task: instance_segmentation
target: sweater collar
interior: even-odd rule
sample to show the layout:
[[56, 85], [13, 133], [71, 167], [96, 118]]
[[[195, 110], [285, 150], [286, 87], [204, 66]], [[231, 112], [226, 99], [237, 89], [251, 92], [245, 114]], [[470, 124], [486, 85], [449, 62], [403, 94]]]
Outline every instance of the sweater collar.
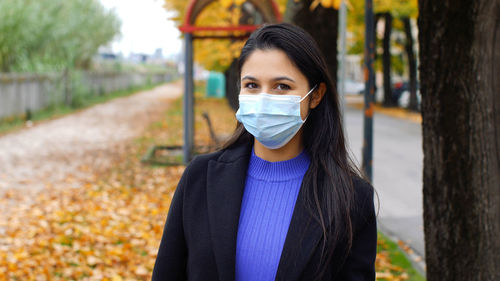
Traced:
[[302, 178], [308, 169], [310, 163], [310, 159], [305, 149], [297, 156], [289, 160], [273, 162], [267, 161], [257, 156], [252, 148], [248, 170], [248, 174], [254, 178], [267, 181], [285, 181], [298, 178]]

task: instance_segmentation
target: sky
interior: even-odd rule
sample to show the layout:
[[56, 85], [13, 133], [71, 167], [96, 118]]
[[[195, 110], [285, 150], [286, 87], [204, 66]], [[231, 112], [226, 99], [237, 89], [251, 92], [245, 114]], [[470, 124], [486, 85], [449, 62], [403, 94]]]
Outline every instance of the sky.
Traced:
[[182, 43], [180, 39], [180, 33], [175, 26], [173, 21], [167, 19], [173, 15], [173, 12], [168, 12], [162, 7], [164, 0], [100, 0], [103, 5], [108, 9], [114, 9], [122, 22], [121, 33], [121, 37], [116, 39], [112, 44], [113, 51], [117, 53], [123, 53], [124, 56], [128, 56], [131, 52], [138, 53], [153, 54], [157, 48], [162, 48], [164, 56], [169, 57], [180, 52], [182, 47]]

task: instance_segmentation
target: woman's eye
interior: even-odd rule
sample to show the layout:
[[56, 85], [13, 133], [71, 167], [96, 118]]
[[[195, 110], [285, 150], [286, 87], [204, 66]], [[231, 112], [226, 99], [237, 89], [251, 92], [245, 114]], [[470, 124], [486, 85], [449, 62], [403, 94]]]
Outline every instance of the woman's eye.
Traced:
[[287, 90], [291, 89], [291, 87], [285, 84], [279, 84], [277, 87], [278, 90]]
[[245, 84], [245, 88], [253, 89], [257, 88], [257, 87], [256, 83], [250, 82]]

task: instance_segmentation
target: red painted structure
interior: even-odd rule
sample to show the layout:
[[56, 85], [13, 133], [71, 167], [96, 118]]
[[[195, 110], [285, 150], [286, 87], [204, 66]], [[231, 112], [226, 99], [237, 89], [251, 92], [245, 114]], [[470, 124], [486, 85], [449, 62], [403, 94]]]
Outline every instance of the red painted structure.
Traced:
[[[184, 20], [183, 25], [179, 27], [180, 31], [184, 33], [193, 33], [199, 31], [212, 31], [235, 32], [247, 32], [249, 33], [255, 30], [260, 26], [256, 25], [249, 25], [227, 26], [195, 26], [194, 24], [198, 16], [206, 6], [215, 1], [216, 0], [190, 0]], [[277, 4], [272, 0], [265, 0], [261, 1], [257, 0], [248, 0], [248, 2], [252, 3], [263, 16], [264, 22], [281, 22], [282, 17]], [[230, 34], [226, 37], [232, 37]]]

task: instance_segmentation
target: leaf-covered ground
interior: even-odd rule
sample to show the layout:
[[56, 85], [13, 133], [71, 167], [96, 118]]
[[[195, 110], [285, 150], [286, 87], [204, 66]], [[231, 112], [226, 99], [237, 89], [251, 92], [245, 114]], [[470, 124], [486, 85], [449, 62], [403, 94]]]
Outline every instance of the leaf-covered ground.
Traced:
[[[182, 140], [182, 122], [181, 99], [174, 101], [162, 119], [150, 125], [143, 135], [127, 145], [111, 168], [97, 172], [81, 187], [72, 187], [72, 177], [66, 179], [67, 185], [47, 186], [41, 193], [29, 194], [15, 188], [3, 194], [0, 203], [8, 212], [0, 217], [0, 281], [7, 280], [150, 280], [165, 220], [173, 193], [184, 168], [183, 166], [155, 167], [141, 164], [140, 159], [151, 144], [180, 144]], [[195, 140], [197, 144], [207, 145], [211, 144], [206, 124], [201, 116], [201, 112], [207, 111], [214, 122], [214, 129], [219, 134], [230, 133], [235, 126], [234, 114], [229, 108], [225, 100], [205, 99], [198, 93], [196, 102], [196, 129]], [[384, 240], [380, 240], [377, 258], [377, 280], [413, 280], [404, 266], [392, 264], [394, 250]]]
[[405, 252], [409, 252], [412, 250], [400, 240], [396, 243], [390, 240], [384, 234], [379, 233], [377, 244], [376, 275], [377, 280], [381, 280], [400, 281], [404, 280], [413, 281], [423, 281], [426, 279], [414, 269], [404, 253], [399, 249], [402, 248]]

